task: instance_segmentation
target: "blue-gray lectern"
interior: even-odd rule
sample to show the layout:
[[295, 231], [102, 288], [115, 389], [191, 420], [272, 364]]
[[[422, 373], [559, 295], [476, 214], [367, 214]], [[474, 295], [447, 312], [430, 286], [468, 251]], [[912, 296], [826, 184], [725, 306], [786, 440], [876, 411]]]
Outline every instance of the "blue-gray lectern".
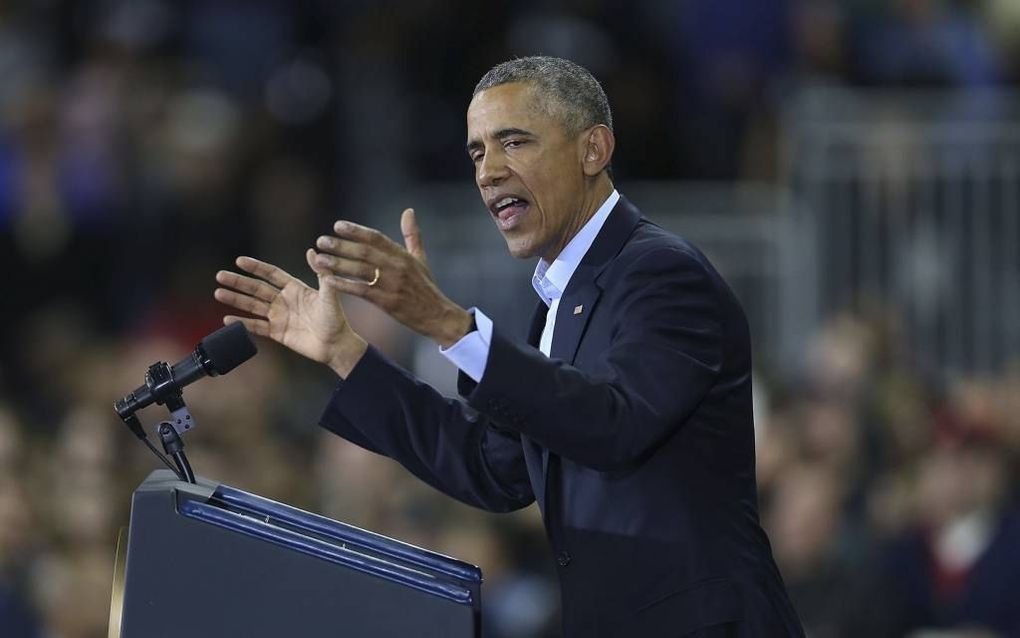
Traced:
[[481, 571], [475, 566], [203, 479], [194, 484], [179, 481], [172, 472], [157, 469], [134, 492], [122, 577], [122, 592], [115, 591], [111, 620], [119, 615], [119, 630], [111, 624], [111, 636], [126, 638], [209, 638], [242, 637], [342, 638], [379, 637], [454, 638], [479, 636]]

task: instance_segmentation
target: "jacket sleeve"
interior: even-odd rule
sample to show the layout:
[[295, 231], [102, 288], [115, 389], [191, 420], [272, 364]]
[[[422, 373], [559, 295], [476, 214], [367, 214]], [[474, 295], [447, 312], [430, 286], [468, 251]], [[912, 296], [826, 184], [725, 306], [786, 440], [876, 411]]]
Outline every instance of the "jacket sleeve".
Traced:
[[514, 343], [494, 329], [487, 367], [479, 384], [461, 375], [460, 390], [473, 408], [493, 416], [557, 454], [589, 468], [605, 471], [628, 469], [638, 463], [688, 420], [712, 389], [723, 367], [722, 286], [697, 257], [676, 248], [662, 248], [639, 257], [605, 294], [600, 321], [612, 321], [610, 345], [603, 354], [598, 376], [545, 356], [532, 347]]
[[502, 512], [523, 508], [534, 501], [518, 432], [501, 429], [488, 417], [477, 413], [462, 402], [448, 399], [386, 358], [371, 346], [347, 379], [340, 382], [320, 420], [320, 425], [366, 449], [392, 458], [425, 482], [448, 495], [475, 507]]

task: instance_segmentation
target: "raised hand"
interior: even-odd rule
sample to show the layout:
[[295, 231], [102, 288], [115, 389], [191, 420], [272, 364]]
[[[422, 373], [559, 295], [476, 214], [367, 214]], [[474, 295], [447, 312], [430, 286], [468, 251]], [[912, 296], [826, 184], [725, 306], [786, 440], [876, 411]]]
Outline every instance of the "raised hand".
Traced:
[[401, 247], [379, 231], [347, 221], [338, 221], [334, 226], [335, 236], [321, 236], [315, 245], [321, 251], [312, 261], [317, 268], [327, 270], [337, 276], [328, 278], [329, 282], [340, 291], [367, 299], [398, 321], [418, 333], [433, 339], [446, 348], [456, 342], [470, 329], [472, 322], [470, 314], [447, 297], [438, 288], [428, 268], [419, 229], [412, 208], [403, 212], [400, 224], [406, 247]]
[[342, 377], [346, 377], [364, 353], [368, 344], [349, 327], [339, 296], [339, 291], [334, 284], [336, 278], [314, 262], [316, 252], [308, 250], [305, 257], [320, 279], [317, 291], [278, 267], [250, 257], [239, 257], [236, 261], [237, 268], [253, 276], [220, 270], [216, 275], [216, 281], [223, 287], [215, 290], [214, 296], [217, 300], [253, 316], [249, 317], [230, 315], [224, 317], [224, 323], [242, 322], [251, 333], [270, 338], [314, 361], [329, 365]]

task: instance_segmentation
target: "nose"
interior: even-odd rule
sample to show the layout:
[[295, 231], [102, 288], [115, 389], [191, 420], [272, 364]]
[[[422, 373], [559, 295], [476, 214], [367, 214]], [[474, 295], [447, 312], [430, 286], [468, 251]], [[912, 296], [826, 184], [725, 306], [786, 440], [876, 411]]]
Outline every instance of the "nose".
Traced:
[[491, 152], [486, 152], [477, 165], [477, 170], [476, 181], [480, 187], [485, 187], [497, 185], [508, 176], [509, 172], [508, 167], [503, 154], [496, 151]]

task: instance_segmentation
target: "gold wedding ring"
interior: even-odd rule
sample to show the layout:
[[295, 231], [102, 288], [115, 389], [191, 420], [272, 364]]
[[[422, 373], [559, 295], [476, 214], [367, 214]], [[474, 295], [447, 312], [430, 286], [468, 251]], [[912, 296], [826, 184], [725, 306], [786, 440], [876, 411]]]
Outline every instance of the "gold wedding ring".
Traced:
[[365, 284], [370, 287], [374, 286], [378, 282], [380, 275], [380, 271], [377, 266], [374, 271], [374, 276], [372, 280]]

